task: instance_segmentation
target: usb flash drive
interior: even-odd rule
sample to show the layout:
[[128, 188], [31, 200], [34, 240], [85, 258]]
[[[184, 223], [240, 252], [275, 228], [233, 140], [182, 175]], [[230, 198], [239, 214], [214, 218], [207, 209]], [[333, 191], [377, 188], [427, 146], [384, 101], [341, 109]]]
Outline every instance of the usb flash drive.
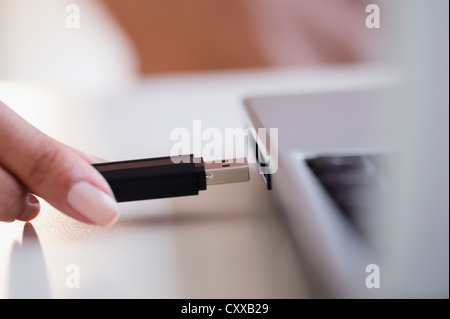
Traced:
[[223, 160], [219, 162], [205, 163], [202, 158], [196, 158], [192, 154], [176, 158], [181, 161], [175, 164], [171, 157], [164, 157], [145, 159], [92, 164], [103, 176], [109, 184], [118, 202], [194, 195], [198, 195], [200, 190], [206, 190], [207, 185], [230, 183], [247, 181], [250, 179], [248, 164], [246, 159], [241, 159]]

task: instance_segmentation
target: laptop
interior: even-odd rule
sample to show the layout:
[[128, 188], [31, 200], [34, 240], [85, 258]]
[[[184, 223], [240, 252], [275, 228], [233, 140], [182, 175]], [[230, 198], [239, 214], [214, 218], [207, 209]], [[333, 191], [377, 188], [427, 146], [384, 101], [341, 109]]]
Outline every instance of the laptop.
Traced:
[[[401, 10], [409, 10], [414, 28], [407, 30], [405, 34], [416, 32], [416, 38], [402, 43], [402, 48], [411, 53], [407, 62], [398, 64], [402, 75], [408, 74], [407, 80], [397, 85], [391, 83], [362, 89], [269, 96], [250, 96], [244, 100], [249, 128], [264, 129], [266, 136], [262, 139], [255, 135], [255, 157], [266, 185], [266, 191], [273, 198], [294, 242], [314, 296], [329, 298], [401, 298], [406, 297], [449, 298], [449, 291], [448, 144], [448, 1], [437, 1], [432, 4], [415, 0]], [[426, 24], [431, 19], [437, 23]]]

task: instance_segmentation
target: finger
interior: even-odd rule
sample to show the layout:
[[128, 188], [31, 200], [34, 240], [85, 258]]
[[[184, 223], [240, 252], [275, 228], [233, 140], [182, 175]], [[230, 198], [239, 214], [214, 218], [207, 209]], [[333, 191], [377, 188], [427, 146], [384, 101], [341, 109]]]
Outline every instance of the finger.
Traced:
[[32, 126], [5, 105], [0, 102], [0, 164], [7, 168], [16, 177], [33, 193], [43, 198], [59, 210], [79, 220], [89, 223], [101, 225], [109, 225], [117, 221], [118, 207], [110, 187], [98, 171], [93, 168], [87, 159], [71, 149], [47, 136]]
[[16, 219], [22, 221], [29, 221], [37, 217], [40, 211], [41, 207], [39, 200], [32, 194], [28, 193], [26, 198], [27, 202], [27, 206], [24, 212], [17, 217]]
[[30, 220], [36, 217], [40, 210], [40, 205], [38, 200], [33, 195], [29, 194], [25, 187], [14, 177], [0, 166], [0, 221], [11, 222], [17, 219], [24, 221]]
[[106, 162], [106, 160], [102, 158], [89, 154], [87, 154], [83, 152], [68, 145], [63, 145], [66, 147], [71, 150], [71, 151], [76, 153], [82, 158], [86, 161], [92, 164], [97, 163], [102, 163]]

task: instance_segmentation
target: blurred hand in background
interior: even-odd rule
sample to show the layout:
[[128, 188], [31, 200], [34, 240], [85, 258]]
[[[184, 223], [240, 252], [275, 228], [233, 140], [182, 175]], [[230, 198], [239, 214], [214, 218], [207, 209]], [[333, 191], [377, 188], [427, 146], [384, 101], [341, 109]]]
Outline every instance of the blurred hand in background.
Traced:
[[372, 52], [370, 42], [371, 37], [367, 37], [368, 30], [364, 27], [366, 1], [346, 0], [235, 0], [220, 1], [200, 0], [131, 0], [127, 1], [115, 0], [102, 0], [106, 7], [110, 10], [131, 40], [138, 54], [141, 74], [151, 73], [277, 66], [312, 65], [360, 62], [370, 59]]

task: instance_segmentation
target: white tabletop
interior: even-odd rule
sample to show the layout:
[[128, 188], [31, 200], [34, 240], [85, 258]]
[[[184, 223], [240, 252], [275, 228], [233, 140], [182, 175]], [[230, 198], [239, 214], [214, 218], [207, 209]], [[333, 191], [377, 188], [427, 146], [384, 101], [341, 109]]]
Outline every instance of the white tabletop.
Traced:
[[[250, 182], [210, 187], [198, 196], [127, 203], [120, 203], [121, 215], [116, 225], [106, 229], [87, 225], [68, 218], [44, 202], [40, 215], [30, 223], [0, 223], [0, 297], [42, 297], [65, 298], [89, 297], [174, 298], [301, 298], [310, 296], [299, 258], [284, 227], [278, 210], [273, 205], [261, 179], [252, 165]], [[192, 132], [193, 120], [201, 120], [202, 128], [215, 127], [221, 130], [243, 126], [242, 98], [249, 95], [288, 92], [307, 92], [333, 88], [338, 89], [364, 85], [365, 81], [373, 83], [373, 66], [360, 66], [352, 68], [255, 70], [171, 75], [149, 77], [133, 85], [99, 95], [86, 95], [46, 86], [22, 83], [0, 82], [0, 97], [29, 121], [53, 137], [89, 153], [111, 160], [129, 159], [167, 155], [174, 142], [169, 139], [170, 133], [175, 127], [183, 127]]]

